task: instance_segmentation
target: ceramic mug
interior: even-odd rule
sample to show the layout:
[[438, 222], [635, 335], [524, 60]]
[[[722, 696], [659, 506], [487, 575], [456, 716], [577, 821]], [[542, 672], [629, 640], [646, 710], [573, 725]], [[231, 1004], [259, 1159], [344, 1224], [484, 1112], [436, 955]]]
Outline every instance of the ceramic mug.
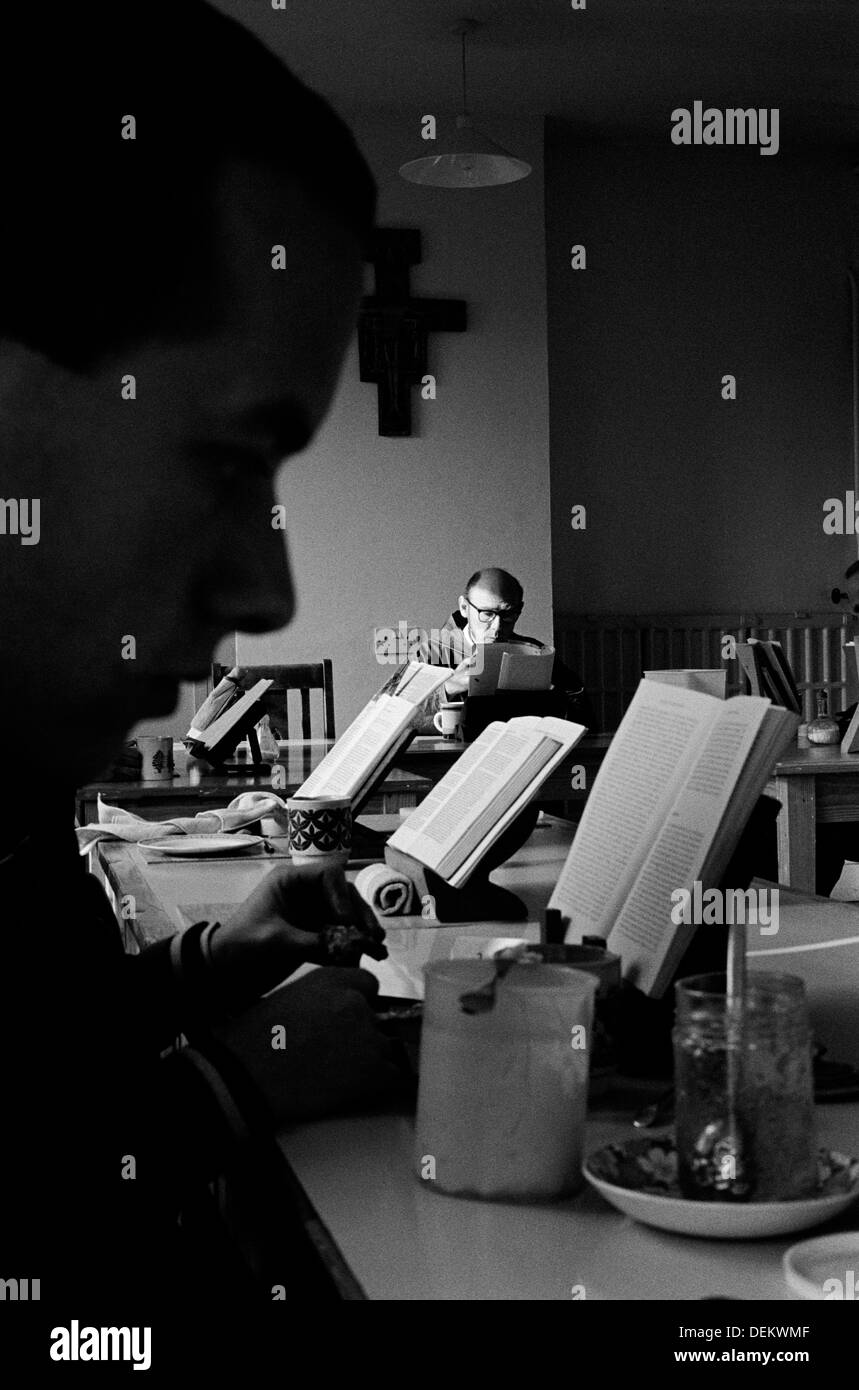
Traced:
[[582, 1186], [581, 1166], [588, 1089], [589, 1047], [597, 982], [593, 975], [553, 965], [513, 965], [497, 984], [491, 1008], [472, 1011], [462, 1008], [463, 996], [485, 988], [493, 973], [493, 962], [473, 960], [431, 961], [424, 969], [426, 991], [420, 1050], [420, 1076], [416, 1126], [415, 1166], [425, 1185], [451, 1194], [498, 1200], [551, 1200], [572, 1194]]
[[433, 722], [436, 728], [446, 739], [453, 740], [461, 737], [462, 726], [464, 711], [462, 703], [447, 703], [442, 705], [433, 718]]
[[151, 736], [138, 736], [134, 741], [142, 757], [141, 779], [145, 781], [170, 781], [174, 775], [173, 741], [171, 737]]
[[318, 797], [312, 798], [295, 796], [287, 799], [288, 842], [291, 857], [295, 862], [321, 865], [338, 864], [345, 865], [348, 861], [352, 845], [352, 816], [350, 798]]

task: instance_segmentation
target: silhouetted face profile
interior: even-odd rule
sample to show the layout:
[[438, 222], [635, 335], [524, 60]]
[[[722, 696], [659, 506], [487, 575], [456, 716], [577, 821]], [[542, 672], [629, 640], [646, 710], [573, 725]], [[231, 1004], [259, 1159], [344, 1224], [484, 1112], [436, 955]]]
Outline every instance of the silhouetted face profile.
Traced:
[[[4, 497], [40, 499], [39, 544], [24, 545], [7, 535], [0, 539], [0, 621], [5, 675], [0, 713], [14, 743], [30, 755], [39, 740], [45, 761], [63, 781], [80, 781], [97, 773], [128, 729], [140, 718], [166, 715], [175, 707], [180, 679], [205, 678], [216, 642], [231, 630], [262, 631], [288, 623], [295, 600], [282, 527], [275, 528], [273, 481], [280, 465], [309, 442], [329, 407], [355, 318], [362, 282], [361, 257], [357, 238], [285, 174], [237, 161], [224, 166], [217, 184], [213, 297], [216, 323], [191, 341], [148, 341], [108, 354], [87, 372], [73, 371], [10, 338], [0, 342], [0, 448]], [[286, 246], [285, 270], [272, 267], [272, 244]], [[134, 377], [135, 399], [123, 399], [122, 381]]]

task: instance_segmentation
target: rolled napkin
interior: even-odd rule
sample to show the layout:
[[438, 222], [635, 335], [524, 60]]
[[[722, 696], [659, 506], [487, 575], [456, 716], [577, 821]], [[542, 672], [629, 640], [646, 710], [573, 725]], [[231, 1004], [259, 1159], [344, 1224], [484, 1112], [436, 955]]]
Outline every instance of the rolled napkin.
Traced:
[[379, 916], [407, 915], [412, 909], [412, 903], [415, 896], [414, 884], [403, 872], [392, 869], [389, 865], [381, 863], [373, 863], [360, 870], [355, 879], [355, 885], [361, 895]]
[[285, 812], [285, 802], [273, 792], [251, 791], [240, 794], [224, 810], [208, 810], [191, 817], [176, 817], [169, 820], [152, 822], [121, 808], [110, 805], [98, 798], [98, 824], [85, 826], [76, 830], [80, 854], [86, 853], [93, 844], [102, 839], [110, 839], [143, 843], [176, 835], [207, 835], [236, 832], [279, 810]]

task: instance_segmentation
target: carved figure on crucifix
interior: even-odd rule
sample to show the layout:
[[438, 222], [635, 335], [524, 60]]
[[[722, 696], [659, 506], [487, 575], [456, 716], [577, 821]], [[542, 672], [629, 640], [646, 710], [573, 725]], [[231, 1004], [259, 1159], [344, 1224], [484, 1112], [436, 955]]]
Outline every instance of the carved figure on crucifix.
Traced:
[[360, 380], [378, 385], [379, 435], [394, 437], [411, 436], [411, 388], [420, 384], [427, 370], [428, 333], [432, 331], [464, 331], [466, 327], [466, 303], [460, 300], [412, 298], [409, 287], [409, 267], [422, 261], [420, 231], [401, 229], [378, 229], [367, 258], [375, 265], [376, 294], [365, 298], [359, 321]]

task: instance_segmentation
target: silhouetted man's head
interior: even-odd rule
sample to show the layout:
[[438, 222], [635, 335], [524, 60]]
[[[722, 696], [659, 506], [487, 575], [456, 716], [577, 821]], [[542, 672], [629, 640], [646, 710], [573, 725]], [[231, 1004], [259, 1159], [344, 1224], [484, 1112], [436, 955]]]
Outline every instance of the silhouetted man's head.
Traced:
[[507, 639], [512, 635], [523, 607], [524, 596], [521, 583], [503, 569], [491, 567], [479, 570], [472, 575], [459, 599], [459, 612], [465, 618], [467, 631], [473, 642], [478, 645]]
[[196, 0], [149, 0], [141, 6], [40, 7], [30, 19], [0, 18], [0, 61], [18, 74], [14, 92], [0, 85], [0, 141], [5, 209], [0, 224], [0, 492], [39, 513], [39, 540], [0, 532], [0, 716], [6, 725], [50, 728], [50, 764], [71, 781], [96, 772], [124, 732], [139, 718], [167, 713], [175, 704], [179, 679], [204, 677], [216, 642], [230, 630], [261, 631], [288, 623], [295, 602], [282, 531], [273, 526], [273, 477], [280, 461], [305, 447], [327, 412], [354, 322], [362, 281], [362, 247], [375, 219], [375, 185], [345, 126], [246, 32]]

